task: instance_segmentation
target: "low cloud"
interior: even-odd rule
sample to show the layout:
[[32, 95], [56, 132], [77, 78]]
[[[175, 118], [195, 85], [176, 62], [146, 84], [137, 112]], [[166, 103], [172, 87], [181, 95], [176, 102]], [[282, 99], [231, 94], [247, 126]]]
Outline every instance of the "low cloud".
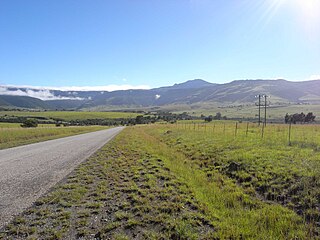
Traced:
[[[102, 95], [104, 91], [109, 91], [107, 92], [120, 90], [139, 89], [150, 89], [150, 87], [146, 85], [140, 85], [134, 86], [125, 84], [123, 85], [117, 85], [95, 86], [86, 86], [80, 87], [76, 86], [56, 87], [29, 86], [29, 85], [20, 86], [8, 85], [0, 86], [0, 95], [23, 96], [27, 96], [37, 98], [43, 100], [84, 100], [84, 98], [77, 97], [77, 91], [100, 91]], [[53, 94], [52, 90], [64, 91], [68, 93], [68, 94], [73, 96], [66, 97]]]
[[65, 91], [109, 91], [107, 92], [121, 90], [146, 89], [150, 89], [150, 87], [146, 85], [138, 85], [136, 86], [125, 84], [122, 85], [115, 85], [97, 86], [86, 86], [80, 87], [76, 86], [64, 87], [49, 87], [45, 89], [48, 89]]
[[36, 98], [43, 100], [83, 100], [83, 98], [75, 97], [68, 97], [56, 96], [49, 90], [45, 89], [37, 90], [31, 89], [27, 89], [24, 91], [20, 89], [15, 89], [13, 90], [8, 87], [0, 86], [0, 95], [20, 96], [26, 96]]
[[38, 90], [53, 90], [68, 91], [72, 92], [73, 91], [111, 91], [137, 89], [150, 89], [151, 87], [147, 85], [138, 85], [134, 86], [134, 85], [123, 84], [121, 85], [115, 85], [95, 86], [84, 86], [78, 87], [80, 86], [64, 86], [60, 87], [42, 86], [18, 85], [20, 86], [10, 85], [3, 85], [3, 87], [23, 88]]
[[320, 80], [320, 74], [316, 75], [311, 75], [308, 80]]

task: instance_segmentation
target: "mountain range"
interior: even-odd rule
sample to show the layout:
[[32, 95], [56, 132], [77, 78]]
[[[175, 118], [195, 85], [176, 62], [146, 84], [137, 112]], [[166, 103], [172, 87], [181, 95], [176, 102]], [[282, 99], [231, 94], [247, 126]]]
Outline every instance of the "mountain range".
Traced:
[[320, 103], [320, 80], [293, 82], [285, 80], [238, 80], [223, 84], [210, 83], [200, 79], [195, 79], [171, 86], [157, 88], [145, 90], [124, 90], [108, 92], [109, 91], [66, 91], [47, 89], [40, 89], [21, 87], [14, 87], [0, 86], [0, 107], [5, 108], [55, 109], [71, 109], [75, 110], [100, 108], [107, 109], [132, 109], [157, 107], [182, 104], [186, 105], [212, 103], [221, 105], [254, 104], [257, 94], [265, 94], [271, 97], [272, 104], [282, 104], [287, 103], [302, 104], [316, 104]]

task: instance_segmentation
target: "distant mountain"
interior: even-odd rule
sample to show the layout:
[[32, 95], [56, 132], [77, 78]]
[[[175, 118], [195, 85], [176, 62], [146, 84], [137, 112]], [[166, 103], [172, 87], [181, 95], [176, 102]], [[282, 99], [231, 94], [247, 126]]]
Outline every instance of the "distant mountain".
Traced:
[[32, 94], [32, 96], [38, 96], [44, 100], [27, 97], [2, 95], [0, 98], [0, 106], [4, 106], [28, 108], [63, 109], [82, 109], [95, 108], [99, 107], [120, 109], [162, 106], [176, 104], [187, 104], [216, 103], [220, 105], [253, 103], [256, 99], [255, 96], [259, 94], [265, 94], [271, 97], [270, 101], [273, 103], [320, 103], [320, 80], [299, 82], [292, 82], [284, 80], [239, 80], [224, 84], [218, 84], [210, 83], [200, 79], [196, 79], [171, 86], [156, 88], [148, 90], [126, 90], [109, 92], [105, 91], [74, 91], [44, 90], [13, 87], [2, 90], [6, 87], [0, 87], [0, 94], [5, 91], [6, 94], [15, 93]]
[[4, 107], [13, 108], [21, 108], [40, 109], [49, 109], [51, 108], [46, 102], [39, 99], [26, 96], [16, 96], [4, 95], [0, 95], [0, 106]]
[[196, 89], [207, 87], [210, 87], [215, 85], [217, 84], [211, 83], [210, 83], [201, 79], [197, 79], [193, 80], [189, 80], [183, 83], [175, 84], [172, 86], [166, 87], [162, 87], [162, 89]]

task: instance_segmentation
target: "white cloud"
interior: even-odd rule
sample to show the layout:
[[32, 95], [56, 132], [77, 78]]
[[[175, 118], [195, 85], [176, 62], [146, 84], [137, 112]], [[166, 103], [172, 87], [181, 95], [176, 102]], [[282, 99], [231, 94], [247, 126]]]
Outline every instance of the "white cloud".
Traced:
[[46, 89], [36, 90], [30, 89], [26, 89], [26, 91], [23, 91], [19, 89], [15, 90], [12, 90], [7, 87], [3, 86], [0, 86], [0, 95], [22, 96], [25, 96], [37, 98], [43, 100], [83, 100], [82, 98], [76, 97], [68, 97], [56, 96], [48, 90]]
[[17, 86], [13, 85], [1, 85], [4, 87], [26, 88], [30, 89], [43, 90], [51, 90], [70, 91], [114, 91], [121, 90], [140, 89], [150, 89], [151, 87], [147, 85], [136, 85], [136, 86], [125, 84], [121, 84], [123, 85], [115, 85], [95, 86], [81, 86], [83, 87], [75, 86], [67, 86], [59, 87], [43, 86], [39, 86], [21, 85]]
[[46, 89], [49, 89], [65, 91], [114, 91], [121, 90], [146, 89], [150, 89], [150, 87], [146, 85], [138, 85], [136, 86], [125, 84], [121, 85], [115, 85], [97, 86], [87, 86], [79, 87], [75, 86], [67, 87], [50, 87]]
[[320, 80], [320, 74], [316, 75], [311, 75], [308, 80]]
[[[132, 89], [150, 89], [150, 87], [146, 85], [140, 85], [134, 86], [125, 84], [123, 85], [117, 85], [95, 86], [85, 86], [81, 87], [73, 86], [67, 87], [69, 86], [63, 87], [50, 87], [34, 86], [30, 86], [26, 85], [22, 86], [6, 85], [0, 86], [0, 95], [24, 96], [34, 97], [43, 100], [85, 100], [82, 98], [76, 97], [77, 93], [73, 91], [100, 91], [102, 95], [104, 90], [105, 91], [127, 90]], [[57, 96], [50, 90], [56, 90], [65, 91], [74, 96], [71, 97], [64, 97], [59, 95]], [[25, 91], [18, 88], [26, 89]], [[16, 88], [13, 90], [9, 89], [11, 88]], [[87, 99], [90, 100], [91, 97]]]

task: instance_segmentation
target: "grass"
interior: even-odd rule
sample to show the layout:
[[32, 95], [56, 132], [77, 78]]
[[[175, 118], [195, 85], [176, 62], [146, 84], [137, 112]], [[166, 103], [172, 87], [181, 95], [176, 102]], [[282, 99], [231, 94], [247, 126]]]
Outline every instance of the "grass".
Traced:
[[278, 203], [298, 213], [302, 218], [304, 222], [309, 222], [312, 234], [318, 234], [319, 230], [317, 226], [320, 220], [320, 215], [318, 210], [320, 205], [319, 192], [320, 175], [319, 148], [320, 139], [317, 133], [320, 131], [319, 126], [315, 125], [292, 126], [291, 141], [288, 141], [288, 125], [268, 125], [265, 129], [249, 123], [247, 132], [247, 123], [237, 124], [237, 132], [234, 123], [217, 122], [210, 124], [185, 124], [166, 126], [172, 133], [163, 135], [163, 127], [150, 129], [150, 133], [176, 151], [193, 160], [195, 165], [209, 176], [213, 177], [218, 173], [226, 176], [243, 189], [249, 196], [257, 196], [266, 201]]
[[10, 125], [4, 124], [1, 126], [8, 126], [4, 128], [0, 128], [0, 149], [2, 149], [24, 145], [44, 141], [63, 137], [85, 133], [106, 129], [108, 127], [98, 126], [72, 127], [46, 127], [30, 128], [12, 127], [17, 125], [16, 124]]
[[211, 222], [204, 214], [205, 210], [198, 202], [185, 184], [180, 181], [165, 165], [163, 160], [138, 147], [144, 139], [139, 139], [136, 130], [132, 128], [120, 134], [112, 143], [105, 146], [87, 161], [79, 166], [65, 181], [56, 187], [53, 191], [39, 199], [34, 205], [19, 216], [2, 231], [0, 238], [7, 239], [63, 239], [70, 238], [123, 239], [211, 239], [215, 229]]
[[50, 119], [59, 119], [67, 121], [76, 120], [97, 119], [106, 119], [127, 118], [134, 118], [140, 114], [129, 112], [87, 112], [65, 111], [38, 111], [40, 112], [34, 111], [0, 111], [0, 117], [4, 116], [31, 117], [44, 117]]
[[[302, 156], [307, 161], [304, 151], [308, 150], [297, 145], [289, 146], [279, 137], [282, 145], [277, 148], [277, 142], [259, 138], [260, 129], [252, 127], [246, 141], [245, 134], [242, 124], [236, 137], [231, 124], [227, 126], [220, 122], [213, 134], [213, 125], [191, 129], [183, 125], [156, 125], [129, 127], [75, 170], [68, 178], [49, 193], [38, 200], [34, 205], [19, 216], [3, 230], [0, 238], [9, 239], [41, 238], [48, 239], [82, 238], [115, 239], [292, 239], [308, 239], [317, 238], [316, 230], [302, 214], [298, 215], [295, 208], [274, 199], [267, 200], [252, 179], [258, 179], [261, 183], [260, 188], [264, 184], [272, 184], [274, 190], [281, 172], [287, 179], [292, 175], [294, 179], [301, 173], [307, 173], [309, 169], [301, 169], [301, 165], [288, 164], [285, 158], [292, 159], [298, 163]], [[278, 153], [279, 160], [265, 150], [271, 148], [280, 149]], [[318, 189], [308, 186], [311, 192]], [[305, 196], [301, 193], [297, 193], [299, 197]], [[300, 150], [302, 155], [297, 155]]]
[[[177, 107], [180, 105], [174, 105], [173, 108], [168, 108], [168, 110], [175, 113], [179, 113], [186, 112], [191, 115], [197, 116], [201, 116], [201, 114], [207, 116], [211, 115], [215, 116], [216, 112], [220, 112], [222, 116], [226, 116], [229, 118], [245, 118], [257, 119], [258, 107], [253, 104], [245, 104], [241, 103], [231, 106], [225, 105], [225, 106], [213, 103], [196, 104], [193, 106], [188, 106], [188, 105]], [[307, 104], [303, 105], [295, 104], [284, 104], [278, 105], [272, 104], [271, 100], [271, 107], [268, 107], [267, 111], [267, 115], [268, 119], [276, 119], [284, 121], [284, 117], [286, 113], [291, 114], [305, 112], [303, 113], [313, 112], [316, 116], [320, 116], [320, 104]], [[262, 109], [262, 114], [264, 117], [264, 113]]]
[[[21, 123], [12, 123], [0, 122], [0, 129], [7, 128], [21, 128]], [[55, 124], [38, 124], [38, 127], [45, 127], [43, 128], [55, 127]]]

